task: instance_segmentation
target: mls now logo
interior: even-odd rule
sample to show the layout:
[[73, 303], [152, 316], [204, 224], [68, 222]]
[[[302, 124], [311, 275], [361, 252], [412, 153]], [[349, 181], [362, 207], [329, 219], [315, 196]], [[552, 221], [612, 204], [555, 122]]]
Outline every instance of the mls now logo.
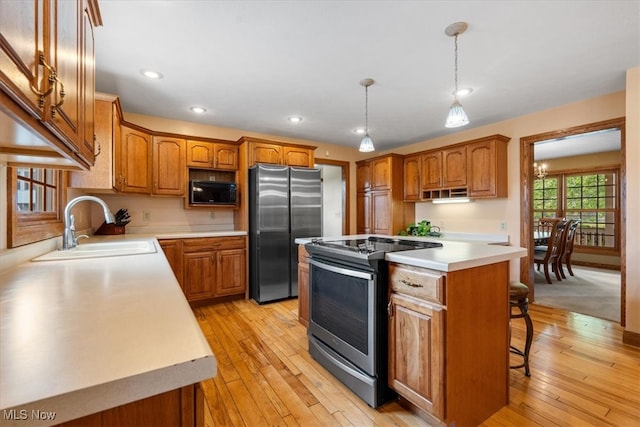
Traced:
[[26, 409], [19, 410], [15, 409], [8, 410], [3, 410], [3, 418], [6, 420], [25, 420], [29, 419], [42, 420], [54, 420], [56, 416], [56, 412], [48, 411], [32, 410], [30, 414]]

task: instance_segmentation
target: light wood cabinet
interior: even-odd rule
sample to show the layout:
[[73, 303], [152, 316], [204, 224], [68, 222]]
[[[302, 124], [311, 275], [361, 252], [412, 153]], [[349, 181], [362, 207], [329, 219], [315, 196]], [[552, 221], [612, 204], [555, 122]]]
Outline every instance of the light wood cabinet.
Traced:
[[389, 334], [389, 384], [403, 399], [446, 425], [478, 425], [509, 402], [509, 261], [445, 273], [429, 269], [389, 262], [388, 330]]
[[0, 30], [3, 41], [0, 45], [0, 86], [24, 111], [10, 110], [13, 117], [22, 123], [25, 115], [37, 119], [44, 127], [29, 125], [31, 130], [56, 146], [62, 148], [66, 156], [82, 166], [92, 165], [94, 160], [93, 145], [93, 96], [95, 89], [93, 39], [93, 25], [101, 25], [97, 1], [60, 1], [39, 0], [28, 2], [0, 2]]
[[421, 199], [421, 178], [420, 155], [405, 156], [403, 163], [404, 177], [404, 201], [416, 201]]
[[192, 167], [209, 169], [234, 170], [238, 170], [238, 146], [230, 143], [222, 143], [192, 140], [187, 140], [187, 166]]
[[194, 238], [182, 239], [165, 239], [159, 240], [161, 246], [188, 301], [193, 302], [199, 302], [223, 297], [236, 296], [244, 297], [246, 290], [246, 237], [239, 236], [231, 237]]
[[185, 192], [185, 182], [186, 170], [185, 153], [186, 142], [184, 139], [159, 136], [152, 137], [152, 194], [182, 196]]
[[173, 390], [87, 416], [74, 420], [58, 424], [59, 427], [133, 427], [144, 426], [173, 427], [177, 426], [186, 427], [204, 427], [204, 394], [199, 383]]
[[467, 182], [466, 175], [466, 147], [459, 147], [450, 149], [424, 153], [421, 157], [421, 162], [422, 190], [429, 190], [442, 188], [461, 187], [465, 187]]
[[357, 234], [378, 234], [393, 235], [406, 227], [406, 223], [413, 220], [412, 204], [403, 202], [404, 193], [403, 184], [403, 157], [396, 154], [391, 154], [379, 157], [356, 162], [357, 192], [356, 197], [356, 218]]
[[152, 157], [152, 151], [151, 136], [147, 133], [122, 125], [121, 128], [121, 138], [115, 141], [114, 149], [116, 188], [119, 192], [150, 194], [152, 186], [152, 169], [151, 165]]
[[314, 167], [314, 151], [316, 147], [291, 144], [248, 137], [242, 137], [238, 142], [243, 145], [245, 150], [247, 150], [248, 166], [260, 163], [276, 164], [280, 165], [304, 167]]
[[308, 253], [304, 245], [298, 245], [298, 321], [307, 328], [309, 324], [309, 312], [310, 308], [309, 303], [309, 272]]
[[469, 144], [467, 147], [468, 156], [467, 161], [467, 168], [469, 179], [469, 196], [476, 198], [495, 198], [508, 196], [507, 143], [511, 139], [500, 135], [495, 135]]
[[164, 253], [180, 286], [183, 287], [183, 244], [181, 239], [163, 239], [159, 241], [160, 246]]

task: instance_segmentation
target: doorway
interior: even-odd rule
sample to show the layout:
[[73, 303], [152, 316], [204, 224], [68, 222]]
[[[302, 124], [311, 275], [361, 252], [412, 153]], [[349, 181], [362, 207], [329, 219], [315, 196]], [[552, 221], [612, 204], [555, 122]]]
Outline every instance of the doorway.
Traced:
[[[582, 134], [613, 129], [620, 130], [620, 149], [621, 153], [620, 176], [620, 212], [625, 212], [625, 206], [626, 202], [625, 191], [626, 174], [625, 167], [625, 117], [606, 121], [598, 122], [575, 127], [521, 138], [521, 202], [522, 206], [521, 215], [521, 246], [526, 247], [528, 251], [527, 262], [521, 262], [520, 280], [530, 287], [531, 297], [535, 302], [535, 292], [533, 258], [533, 237], [531, 231], [533, 227], [533, 186], [534, 176], [532, 166], [534, 162], [535, 144], [544, 141], [559, 139]], [[624, 215], [621, 215], [620, 226], [620, 267], [621, 271], [620, 278], [620, 325], [625, 326], [625, 302], [626, 280], [625, 267], [626, 237]]]
[[322, 220], [323, 224], [322, 228], [323, 236], [340, 236], [349, 234], [349, 162], [331, 160], [327, 159], [317, 159], [315, 167], [321, 170], [323, 194]]

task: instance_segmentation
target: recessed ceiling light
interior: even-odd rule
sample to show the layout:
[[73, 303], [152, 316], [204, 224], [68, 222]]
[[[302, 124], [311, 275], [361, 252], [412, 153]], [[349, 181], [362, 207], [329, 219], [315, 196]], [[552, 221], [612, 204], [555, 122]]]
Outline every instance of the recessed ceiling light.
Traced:
[[146, 77], [152, 79], [160, 79], [164, 76], [160, 73], [155, 71], [149, 70], [142, 70], [142, 74]]
[[462, 88], [464, 89], [460, 89], [456, 92], [454, 92], [454, 96], [455, 95], [462, 97], [470, 94], [474, 91], [473, 90], [472, 88]]
[[197, 106], [193, 106], [189, 108], [191, 109], [190, 110], [195, 113], [201, 114], [206, 112], [207, 110], [203, 107]]
[[293, 123], [298, 123], [302, 121], [303, 119], [301, 117], [297, 116], [292, 116], [288, 118], [289, 121]]
[[360, 135], [361, 134], [365, 134], [366, 130], [363, 128], [357, 128], [353, 130], [353, 132]]

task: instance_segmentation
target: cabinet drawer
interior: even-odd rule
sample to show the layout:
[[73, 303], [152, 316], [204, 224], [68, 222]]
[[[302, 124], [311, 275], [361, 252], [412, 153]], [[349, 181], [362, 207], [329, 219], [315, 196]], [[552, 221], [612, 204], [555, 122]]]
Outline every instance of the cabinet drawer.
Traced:
[[445, 276], [440, 272], [412, 266], [391, 263], [389, 266], [389, 282], [392, 292], [396, 292], [407, 295], [427, 301], [435, 302], [441, 304], [445, 304]]
[[245, 238], [241, 236], [236, 237], [228, 237], [206, 238], [189, 238], [183, 240], [183, 252], [185, 253], [215, 250], [237, 249], [241, 249], [245, 248]]

